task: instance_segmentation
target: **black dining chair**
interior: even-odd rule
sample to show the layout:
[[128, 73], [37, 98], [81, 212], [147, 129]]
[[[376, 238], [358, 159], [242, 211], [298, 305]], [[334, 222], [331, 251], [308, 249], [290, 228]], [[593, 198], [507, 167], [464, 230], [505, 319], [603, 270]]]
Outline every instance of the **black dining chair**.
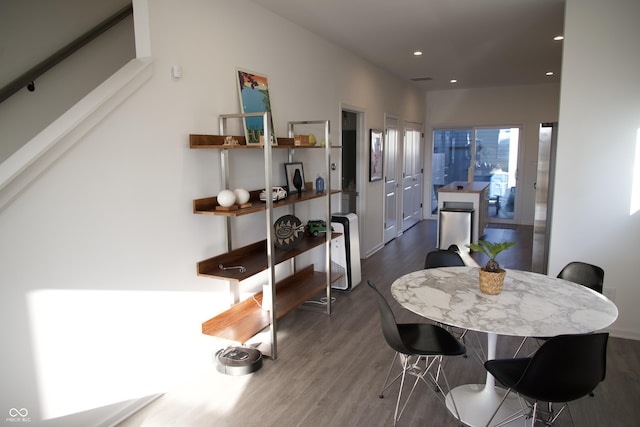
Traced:
[[[418, 381], [422, 380], [428, 386], [432, 385], [436, 388], [429, 387], [442, 403], [446, 405], [444, 396], [450, 389], [446, 376], [442, 367], [443, 356], [455, 356], [464, 354], [466, 350], [464, 345], [442, 327], [426, 323], [397, 323], [394, 315], [387, 301], [376, 287], [372, 281], [366, 281], [376, 297], [379, 310], [383, 335], [387, 343], [395, 352], [394, 356], [379, 395], [380, 399], [384, 397], [384, 393], [391, 385], [400, 380], [400, 386], [396, 402], [393, 425], [395, 426], [414, 391]], [[405, 381], [407, 374], [415, 376], [415, 381], [401, 410], [399, 409]], [[401, 371], [391, 382], [389, 380], [395, 361], [400, 356]], [[441, 375], [445, 388], [440, 387], [439, 379]], [[437, 371], [434, 376], [433, 370]]]
[[[602, 293], [604, 280], [604, 271], [601, 267], [587, 263], [578, 261], [571, 261], [558, 273], [557, 277], [566, 280], [585, 286], [599, 293]], [[513, 356], [516, 357], [522, 348], [528, 338], [525, 336]], [[534, 337], [539, 340], [547, 340], [549, 337]]]
[[425, 269], [432, 268], [444, 267], [465, 266], [465, 264], [462, 258], [456, 251], [447, 249], [448, 250], [439, 249], [427, 253], [424, 266]]
[[[424, 268], [426, 269], [444, 267], [448, 267], [467, 266], [458, 252], [459, 248], [455, 245], [451, 245], [447, 250], [441, 249], [431, 251], [427, 253], [425, 260]], [[456, 331], [458, 338], [466, 344], [465, 340], [468, 330], [464, 330]], [[447, 330], [451, 329], [443, 325]], [[467, 357], [466, 352], [464, 357]]]
[[560, 272], [557, 277], [563, 279], [586, 286], [599, 293], [603, 293], [604, 271], [601, 267], [587, 263], [576, 261], [574, 261], [567, 264]]
[[[517, 393], [523, 404], [522, 411], [498, 422], [496, 426], [508, 423], [524, 416], [532, 419], [531, 427], [535, 425], [540, 413], [543, 422], [548, 426], [554, 423], [566, 407], [573, 425], [575, 425], [568, 403], [587, 395], [605, 378], [606, 368], [606, 351], [609, 333], [595, 333], [579, 335], [562, 335], [550, 338], [542, 345], [532, 357], [489, 360], [485, 362], [485, 369], [508, 389], [499, 405], [489, 420], [487, 426], [491, 424], [503, 403], [511, 392]], [[552, 403], [564, 403], [558, 411], [554, 411]], [[547, 402], [549, 407], [545, 410], [539, 407], [538, 402]]]

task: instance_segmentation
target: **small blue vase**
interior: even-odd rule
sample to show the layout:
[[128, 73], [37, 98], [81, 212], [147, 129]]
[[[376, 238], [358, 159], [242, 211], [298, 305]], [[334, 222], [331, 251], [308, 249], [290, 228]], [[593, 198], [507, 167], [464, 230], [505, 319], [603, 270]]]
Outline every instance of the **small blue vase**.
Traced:
[[320, 176], [318, 176], [315, 183], [316, 188], [316, 192], [319, 193], [324, 192], [324, 179]]

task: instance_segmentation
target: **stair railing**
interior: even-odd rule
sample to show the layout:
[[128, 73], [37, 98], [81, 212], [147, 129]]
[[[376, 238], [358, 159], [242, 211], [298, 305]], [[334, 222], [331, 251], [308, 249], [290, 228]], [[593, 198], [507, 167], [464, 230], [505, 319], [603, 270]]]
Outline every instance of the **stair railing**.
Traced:
[[131, 3], [119, 11], [56, 52], [12, 81], [0, 90], [0, 103], [4, 101], [26, 86], [32, 92], [35, 88], [35, 80], [50, 69], [75, 52], [133, 13], [133, 8]]

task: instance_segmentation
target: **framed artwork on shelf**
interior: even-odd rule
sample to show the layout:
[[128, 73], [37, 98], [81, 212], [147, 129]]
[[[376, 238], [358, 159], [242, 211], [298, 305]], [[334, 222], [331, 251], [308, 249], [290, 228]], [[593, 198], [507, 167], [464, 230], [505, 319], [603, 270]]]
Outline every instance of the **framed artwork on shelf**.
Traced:
[[[242, 112], [246, 113], [267, 112], [272, 113], [269, 89], [267, 76], [247, 70], [236, 68], [236, 73], [238, 84], [238, 90]], [[264, 137], [264, 124], [263, 117], [248, 117], [243, 120], [245, 136], [247, 145], [261, 145], [261, 137]], [[277, 145], [277, 140], [273, 124], [273, 118], [270, 114], [269, 128], [271, 133], [270, 138], [272, 145]]]
[[285, 168], [286, 182], [288, 189], [289, 194], [293, 194], [295, 193], [299, 194], [303, 191], [305, 191], [305, 182], [303, 166], [303, 162], [294, 162], [292, 163], [285, 163], [284, 166]]
[[377, 181], [382, 179], [383, 171], [383, 130], [371, 129], [370, 132], [370, 140], [371, 144], [370, 151], [370, 168], [369, 181]]

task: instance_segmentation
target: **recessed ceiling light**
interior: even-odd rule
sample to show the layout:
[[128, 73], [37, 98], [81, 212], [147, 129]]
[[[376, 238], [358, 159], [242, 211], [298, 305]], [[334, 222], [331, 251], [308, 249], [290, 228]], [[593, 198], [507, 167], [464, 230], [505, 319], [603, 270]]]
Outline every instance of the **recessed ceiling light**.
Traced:
[[456, 79], [452, 79], [451, 78], [450, 83], [456, 83], [459, 81]]
[[421, 51], [414, 51], [413, 55], [416, 56], [420, 56], [424, 53]]
[[555, 36], [553, 40], [558, 41], [560, 41], [564, 39], [564, 36], [560, 35], [556, 36]]
[[551, 76], [554, 75], [554, 72], [550, 71], [545, 73], [547, 76]]

